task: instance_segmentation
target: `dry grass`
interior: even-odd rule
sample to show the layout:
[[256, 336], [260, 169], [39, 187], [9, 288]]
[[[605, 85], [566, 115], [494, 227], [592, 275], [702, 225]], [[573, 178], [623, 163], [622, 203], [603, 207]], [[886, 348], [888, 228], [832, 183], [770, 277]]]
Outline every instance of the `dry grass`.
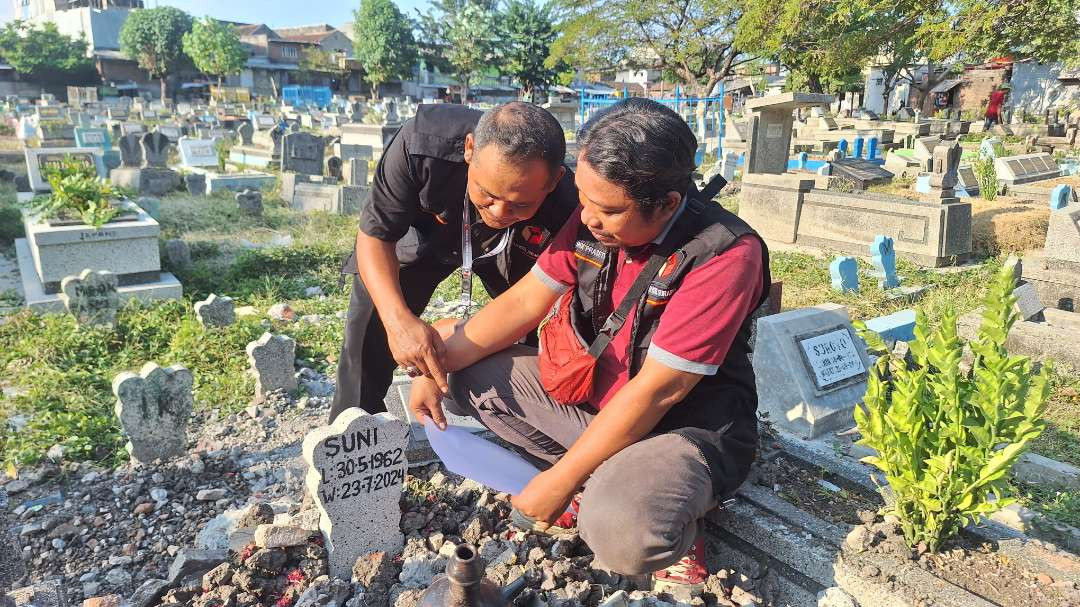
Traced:
[[997, 255], [1002, 253], [1019, 252], [1043, 247], [1048, 227], [1049, 215], [1049, 207], [1044, 204], [1017, 204], [1004, 197], [993, 202], [989, 202], [976, 198], [969, 199], [972, 205], [972, 244], [976, 255]]

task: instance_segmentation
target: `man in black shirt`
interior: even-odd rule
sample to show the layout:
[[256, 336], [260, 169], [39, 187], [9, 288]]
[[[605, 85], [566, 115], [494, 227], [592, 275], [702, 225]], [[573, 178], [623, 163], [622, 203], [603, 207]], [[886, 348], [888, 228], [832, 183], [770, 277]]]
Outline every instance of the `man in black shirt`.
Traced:
[[547, 111], [530, 104], [515, 101], [482, 113], [456, 104], [420, 105], [415, 117], [404, 124], [384, 152], [377, 167], [369, 199], [362, 211], [355, 249], [342, 271], [355, 276], [338, 371], [337, 389], [330, 416], [331, 421], [346, 408], [357, 406], [371, 413], [385, 411], [384, 397], [398, 365], [415, 375], [432, 376], [446, 392], [442, 339], [437, 330], [418, 318], [438, 284], [464, 263], [463, 284], [471, 284], [470, 266], [492, 296], [498, 295], [530, 270], [537, 257], [579, 205], [571, 172], [564, 167], [565, 141], [561, 126]]

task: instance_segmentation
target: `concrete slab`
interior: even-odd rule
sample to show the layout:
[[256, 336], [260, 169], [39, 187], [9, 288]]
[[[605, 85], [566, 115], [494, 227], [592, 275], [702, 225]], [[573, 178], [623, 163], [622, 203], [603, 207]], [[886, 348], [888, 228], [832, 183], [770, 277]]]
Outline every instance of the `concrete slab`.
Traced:
[[[15, 245], [19, 272], [26, 307], [42, 312], [64, 312], [65, 308], [58, 294], [47, 294], [35, 271], [29, 245], [25, 239], [15, 239]], [[144, 302], [165, 299], [181, 299], [183, 291], [182, 285], [175, 276], [167, 272], [161, 272], [159, 280], [153, 282], [119, 287], [118, 292], [122, 303], [134, 298]]]

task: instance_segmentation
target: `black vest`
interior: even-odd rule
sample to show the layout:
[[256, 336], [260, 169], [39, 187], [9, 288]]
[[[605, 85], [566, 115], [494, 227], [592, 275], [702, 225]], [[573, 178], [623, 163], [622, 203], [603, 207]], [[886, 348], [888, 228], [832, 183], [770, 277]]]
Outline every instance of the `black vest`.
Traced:
[[[652, 432], [657, 433], [676, 431], [698, 444], [711, 464], [714, 476], [725, 476], [724, 483], [731, 483], [731, 476], [748, 467], [756, 440], [757, 393], [749, 346], [751, 315], [747, 315], [716, 374], [704, 376], [682, 402], [672, 407]], [[763, 271], [761, 275], [761, 296], [755, 307], [759, 307], [768, 296], [771, 280], [767, 247], [754, 230], [739, 218], [719, 205], [688, 198], [687, 206], [659, 247], [675, 251], [645, 291], [627, 322], [632, 332], [630, 350], [627, 354], [631, 378], [641, 368], [666, 305], [688, 273], [731, 247], [740, 236], [751, 235], [760, 241], [763, 254]], [[618, 253], [601, 246], [582, 225], [574, 248], [577, 260], [577, 284], [573, 309], [573, 319], [579, 335], [588, 343], [592, 342], [606, 314], [595, 314], [596, 302], [609, 297]], [[737, 462], [731, 462], [732, 444], [725, 449], [694, 439], [706, 435], [687, 430], [695, 428], [733, 434], [740, 446], [750, 443], [749, 452], [734, 454]], [[609, 311], [619, 305], [618, 301], [601, 307]], [[720, 466], [726, 471], [718, 475]]]

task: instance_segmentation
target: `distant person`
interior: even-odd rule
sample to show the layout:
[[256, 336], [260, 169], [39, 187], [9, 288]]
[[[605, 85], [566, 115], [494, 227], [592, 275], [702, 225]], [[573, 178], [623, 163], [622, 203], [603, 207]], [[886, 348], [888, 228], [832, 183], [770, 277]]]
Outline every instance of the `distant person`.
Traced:
[[1007, 99], [1008, 93], [1011, 87], [1007, 84], [1003, 84], [990, 93], [986, 110], [984, 122], [984, 131], [989, 131], [992, 125], [998, 124], [1002, 124], [1003, 107]]

